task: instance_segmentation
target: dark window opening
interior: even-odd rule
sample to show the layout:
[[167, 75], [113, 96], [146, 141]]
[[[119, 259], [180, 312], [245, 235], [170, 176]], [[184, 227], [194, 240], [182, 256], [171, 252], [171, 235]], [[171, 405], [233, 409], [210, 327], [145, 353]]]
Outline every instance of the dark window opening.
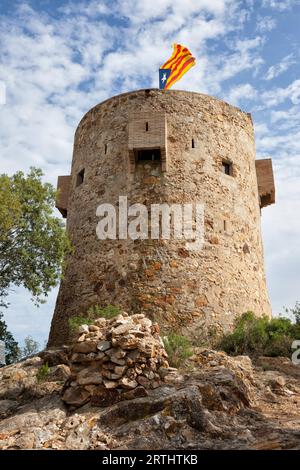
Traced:
[[146, 131], [150, 130], [149, 129], [148, 122], [146, 122]]
[[224, 226], [223, 224], [224, 230], [225, 231], [227, 231], [227, 222], [228, 221], [224, 220]]
[[193, 138], [192, 141], [192, 148], [195, 148], [195, 143]]
[[107, 144], [105, 144], [104, 149], [105, 154], [107, 154]]
[[137, 162], [144, 161], [160, 161], [161, 159], [161, 154], [160, 149], [152, 149], [148, 150], [138, 150], [136, 153], [136, 160]]
[[77, 174], [76, 185], [77, 187], [81, 185], [84, 181], [84, 176], [85, 170], [83, 169]]
[[222, 171], [224, 174], [232, 176], [232, 163], [227, 161], [222, 161]]

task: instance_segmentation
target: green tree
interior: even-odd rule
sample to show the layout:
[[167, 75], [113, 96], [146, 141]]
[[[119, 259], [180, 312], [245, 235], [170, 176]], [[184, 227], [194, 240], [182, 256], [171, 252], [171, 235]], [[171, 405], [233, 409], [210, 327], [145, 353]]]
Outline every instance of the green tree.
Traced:
[[285, 313], [289, 315], [293, 315], [291, 316], [294, 317], [296, 324], [299, 324], [300, 326], [300, 301], [296, 301], [295, 307], [291, 308], [284, 307]]
[[56, 192], [51, 184], [42, 182], [42, 171], [32, 167], [28, 175], [20, 172], [10, 176], [4, 174], [0, 175], [0, 306], [7, 306], [6, 298], [12, 285], [23, 286], [30, 291], [36, 304], [43, 302], [48, 293], [59, 282], [64, 256], [70, 249], [70, 244], [60, 219], [52, 215], [55, 204]]
[[5, 356], [6, 364], [11, 364], [15, 362], [19, 359], [20, 355], [20, 350], [18, 346], [18, 344], [15, 340], [12, 334], [7, 330], [7, 326], [4, 320], [3, 319], [3, 314], [0, 313], [0, 340], [4, 341], [5, 345]]
[[24, 358], [35, 354], [40, 350], [40, 346], [38, 342], [34, 340], [31, 336], [27, 336], [24, 340], [24, 346], [21, 350], [21, 357]]

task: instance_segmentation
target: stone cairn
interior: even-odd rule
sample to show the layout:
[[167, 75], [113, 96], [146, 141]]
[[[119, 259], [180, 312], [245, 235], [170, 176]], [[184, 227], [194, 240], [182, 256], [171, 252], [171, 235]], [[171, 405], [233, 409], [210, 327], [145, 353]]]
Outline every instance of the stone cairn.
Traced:
[[73, 407], [77, 407], [89, 402], [94, 406], [108, 406], [122, 400], [148, 396], [148, 389], [154, 389], [160, 386], [164, 379], [172, 370], [169, 366], [165, 349], [159, 333], [159, 325], [142, 314], [129, 315], [124, 312], [116, 317], [108, 320], [103, 318], [96, 319], [92, 325], [81, 325], [78, 331], [79, 335], [71, 350], [70, 362], [71, 376], [65, 385], [62, 398], [65, 403]]

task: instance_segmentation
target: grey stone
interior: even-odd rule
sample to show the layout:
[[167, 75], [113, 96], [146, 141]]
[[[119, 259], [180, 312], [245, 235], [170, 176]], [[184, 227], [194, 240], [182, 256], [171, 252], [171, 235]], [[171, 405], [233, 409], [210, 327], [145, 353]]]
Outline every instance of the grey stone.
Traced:
[[106, 351], [111, 348], [111, 343], [108, 341], [104, 340], [99, 342], [98, 341], [97, 348], [98, 350], [102, 352]]

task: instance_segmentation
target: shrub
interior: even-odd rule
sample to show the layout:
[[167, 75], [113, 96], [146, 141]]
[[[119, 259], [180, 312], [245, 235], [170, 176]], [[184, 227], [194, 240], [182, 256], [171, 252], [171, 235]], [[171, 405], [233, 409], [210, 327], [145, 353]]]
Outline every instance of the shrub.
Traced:
[[98, 305], [93, 306], [88, 309], [86, 316], [74, 316], [69, 319], [69, 326], [72, 332], [76, 332], [79, 326], [84, 324], [91, 325], [96, 318], [100, 318], [110, 319], [116, 317], [120, 312], [120, 308], [110, 304], [103, 308]]
[[88, 317], [93, 319], [103, 317], [101, 318], [110, 319], [120, 314], [120, 308], [116, 306], [110, 304], [103, 308], [102, 308], [98, 305], [93, 306], [89, 308], [88, 313]]
[[295, 305], [295, 307], [291, 308], [287, 308], [285, 307], [284, 309], [286, 313], [287, 314], [292, 315], [295, 319], [296, 324], [300, 325], [300, 303], [298, 300]]
[[291, 345], [294, 339], [300, 339], [300, 325], [292, 323], [290, 319], [286, 318], [274, 318], [270, 320], [266, 316], [258, 318], [251, 312], [247, 312], [237, 319], [233, 332], [223, 336], [218, 346], [230, 355], [240, 355], [245, 354], [255, 356], [261, 355], [270, 356], [285, 356], [289, 357], [291, 354]]
[[79, 327], [80, 326], [84, 324], [92, 324], [92, 319], [82, 316], [74, 316], [69, 319], [69, 326], [72, 332], [76, 332]]
[[46, 363], [42, 365], [39, 369], [37, 373], [37, 379], [38, 381], [42, 381], [46, 379], [50, 372], [50, 368], [47, 362]]
[[171, 366], [175, 367], [179, 367], [184, 360], [188, 358], [193, 354], [189, 340], [185, 337], [174, 333], [172, 333], [167, 336], [163, 337], [164, 346], [169, 357], [169, 362]]

